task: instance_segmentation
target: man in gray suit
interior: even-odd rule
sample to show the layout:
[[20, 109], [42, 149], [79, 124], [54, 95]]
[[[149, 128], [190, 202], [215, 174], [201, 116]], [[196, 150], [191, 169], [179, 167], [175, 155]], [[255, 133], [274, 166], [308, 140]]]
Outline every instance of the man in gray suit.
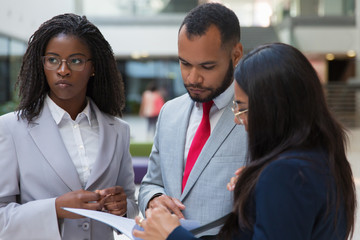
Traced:
[[[172, 100], [167, 102], [162, 109], [157, 122], [157, 127], [147, 172], [141, 184], [139, 196], [139, 203], [140, 209], [144, 215], [147, 208], [163, 206], [181, 218], [196, 220], [203, 224], [207, 223], [223, 216], [230, 212], [232, 208], [232, 193], [226, 190], [226, 185], [236, 170], [245, 163], [247, 137], [243, 126], [237, 126], [234, 122], [234, 116], [231, 110], [233, 97], [233, 70], [243, 53], [242, 46], [240, 42], [240, 29], [239, 22], [233, 11], [220, 4], [214, 3], [199, 5], [188, 13], [180, 27], [178, 38], [178, 53], [183, 81], [188, 93]], [[184, 170], [187, 163], [189, 150], [203, 115], [202, 103], [212, 101], [214, 102], [210, 110], [210, 121], [211, 133], [187, 178], [187, 182], [183, 182]], [[219, 227], [203, 233], [202, 235], [209, 235], [208, 239], [212, 239], [219, 231]]]

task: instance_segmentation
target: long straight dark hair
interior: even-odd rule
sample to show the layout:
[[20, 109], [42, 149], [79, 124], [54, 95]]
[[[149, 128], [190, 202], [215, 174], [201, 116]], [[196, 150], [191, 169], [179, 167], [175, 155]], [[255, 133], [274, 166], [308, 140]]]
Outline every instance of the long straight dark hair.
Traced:
[[253, 227], [253, 220], [250, 216], [247, 207], [260, 175], [263, 169], [280, 154], [289, 149], [319, 146], [325, 149], [329, 155], [328, 164], [336, 185], [336, 205], [338, 210], [343, 200], [347, 225], [346, 238], [353, 235], [356, 203], [355, 187], [351, 168], [346, 156], [347, 136], [344, 129], [331, 114], [326, 103], [322, 86], [316, 73], [310, 63], [302, 53], [294, 47], [280, 43], [274, 43], [261, 46], [255, 49], [242, 59], [236, 68], [234, 73], [236, 81], [248, 97], [248, 163], [238, 179], [234, 192], [234, 211], [221, 231], [223, 239], [228, 238], [239, 229], [239, 223], [250, 231]]

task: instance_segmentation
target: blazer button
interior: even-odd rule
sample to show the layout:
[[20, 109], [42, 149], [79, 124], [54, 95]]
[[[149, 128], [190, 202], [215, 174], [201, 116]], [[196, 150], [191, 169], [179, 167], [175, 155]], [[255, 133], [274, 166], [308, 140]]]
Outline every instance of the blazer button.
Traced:
[[84, 222], [82, 225], [82, 229], [86, 231], [89, 229], [90, 225], [88, 222]]

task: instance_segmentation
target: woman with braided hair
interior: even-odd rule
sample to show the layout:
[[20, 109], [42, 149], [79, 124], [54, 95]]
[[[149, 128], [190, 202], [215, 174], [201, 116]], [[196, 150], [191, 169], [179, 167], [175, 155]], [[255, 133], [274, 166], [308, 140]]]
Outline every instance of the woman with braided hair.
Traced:
[[83, 17], [73, 14], [63, 14], [54, 17], [42, 24], [38, 30], [31, 36], [23, 61], [17, 84], [19, 91], [20, 102], [17, 111], [0, 116], [0, 150], [1, 154], [0, 165], [0, 239], [113, 239], [113, 230], [106, 225], [65, 211], [63, 207], [81, 208], [95, 210], [103, 210], [116, 215], [135, 217], [138, 212], [134, 194], [135, 193], [134, 176], [129, 148], [129, 125], [120, 119], [124, 103], [124, 89], [122, 79], [117, 69], [112, 49], [96, 26]]

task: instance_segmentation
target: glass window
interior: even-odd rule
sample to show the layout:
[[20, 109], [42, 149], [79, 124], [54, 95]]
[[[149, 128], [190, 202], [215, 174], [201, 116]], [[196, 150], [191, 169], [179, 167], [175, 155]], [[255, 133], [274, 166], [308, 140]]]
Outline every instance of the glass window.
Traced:
[[4, 36], [0, 36], [0, 104], [14, 99], [18, 95], [13, 91], [15, 91], [14, 87], [18, 76], [21, 64], [23, 54], [25, 53], [26, 47], [26, 43], [24, 42], [9, 38]]
[[168, 100], [178, 96], [186, 92], [186, 90], [183, 85], [179, 64], [177, 60], [149, 60], [143, 61], [123, 60], [119, 62], [118, 66], [125, 82], [126, 102], [126, 113], [130, 113], [137, 114], [140, 106], [142, 93], [143, 93], [150, 82], [155, 82], [165, 99]]
[[0, 36], [0, 103], [3, 103], [9, 100], [10, 96], [9, 91], [9, 39], [6, 37]]
[[15, 100], [14, 98], [18, 97], [17, 96], [15, 92], [15, 84], [17, 80], [17, 78], [19, 74], [22, 62], [22, 58], [26, 50], [27, 46], [28, 45], [24, 42], [13, 39], [11, 39], [10, 44], [10, 56], [9, 61], [10, 65], [9, 74], [10, 78], [9, 89], [10, 87], [11, 100]]

